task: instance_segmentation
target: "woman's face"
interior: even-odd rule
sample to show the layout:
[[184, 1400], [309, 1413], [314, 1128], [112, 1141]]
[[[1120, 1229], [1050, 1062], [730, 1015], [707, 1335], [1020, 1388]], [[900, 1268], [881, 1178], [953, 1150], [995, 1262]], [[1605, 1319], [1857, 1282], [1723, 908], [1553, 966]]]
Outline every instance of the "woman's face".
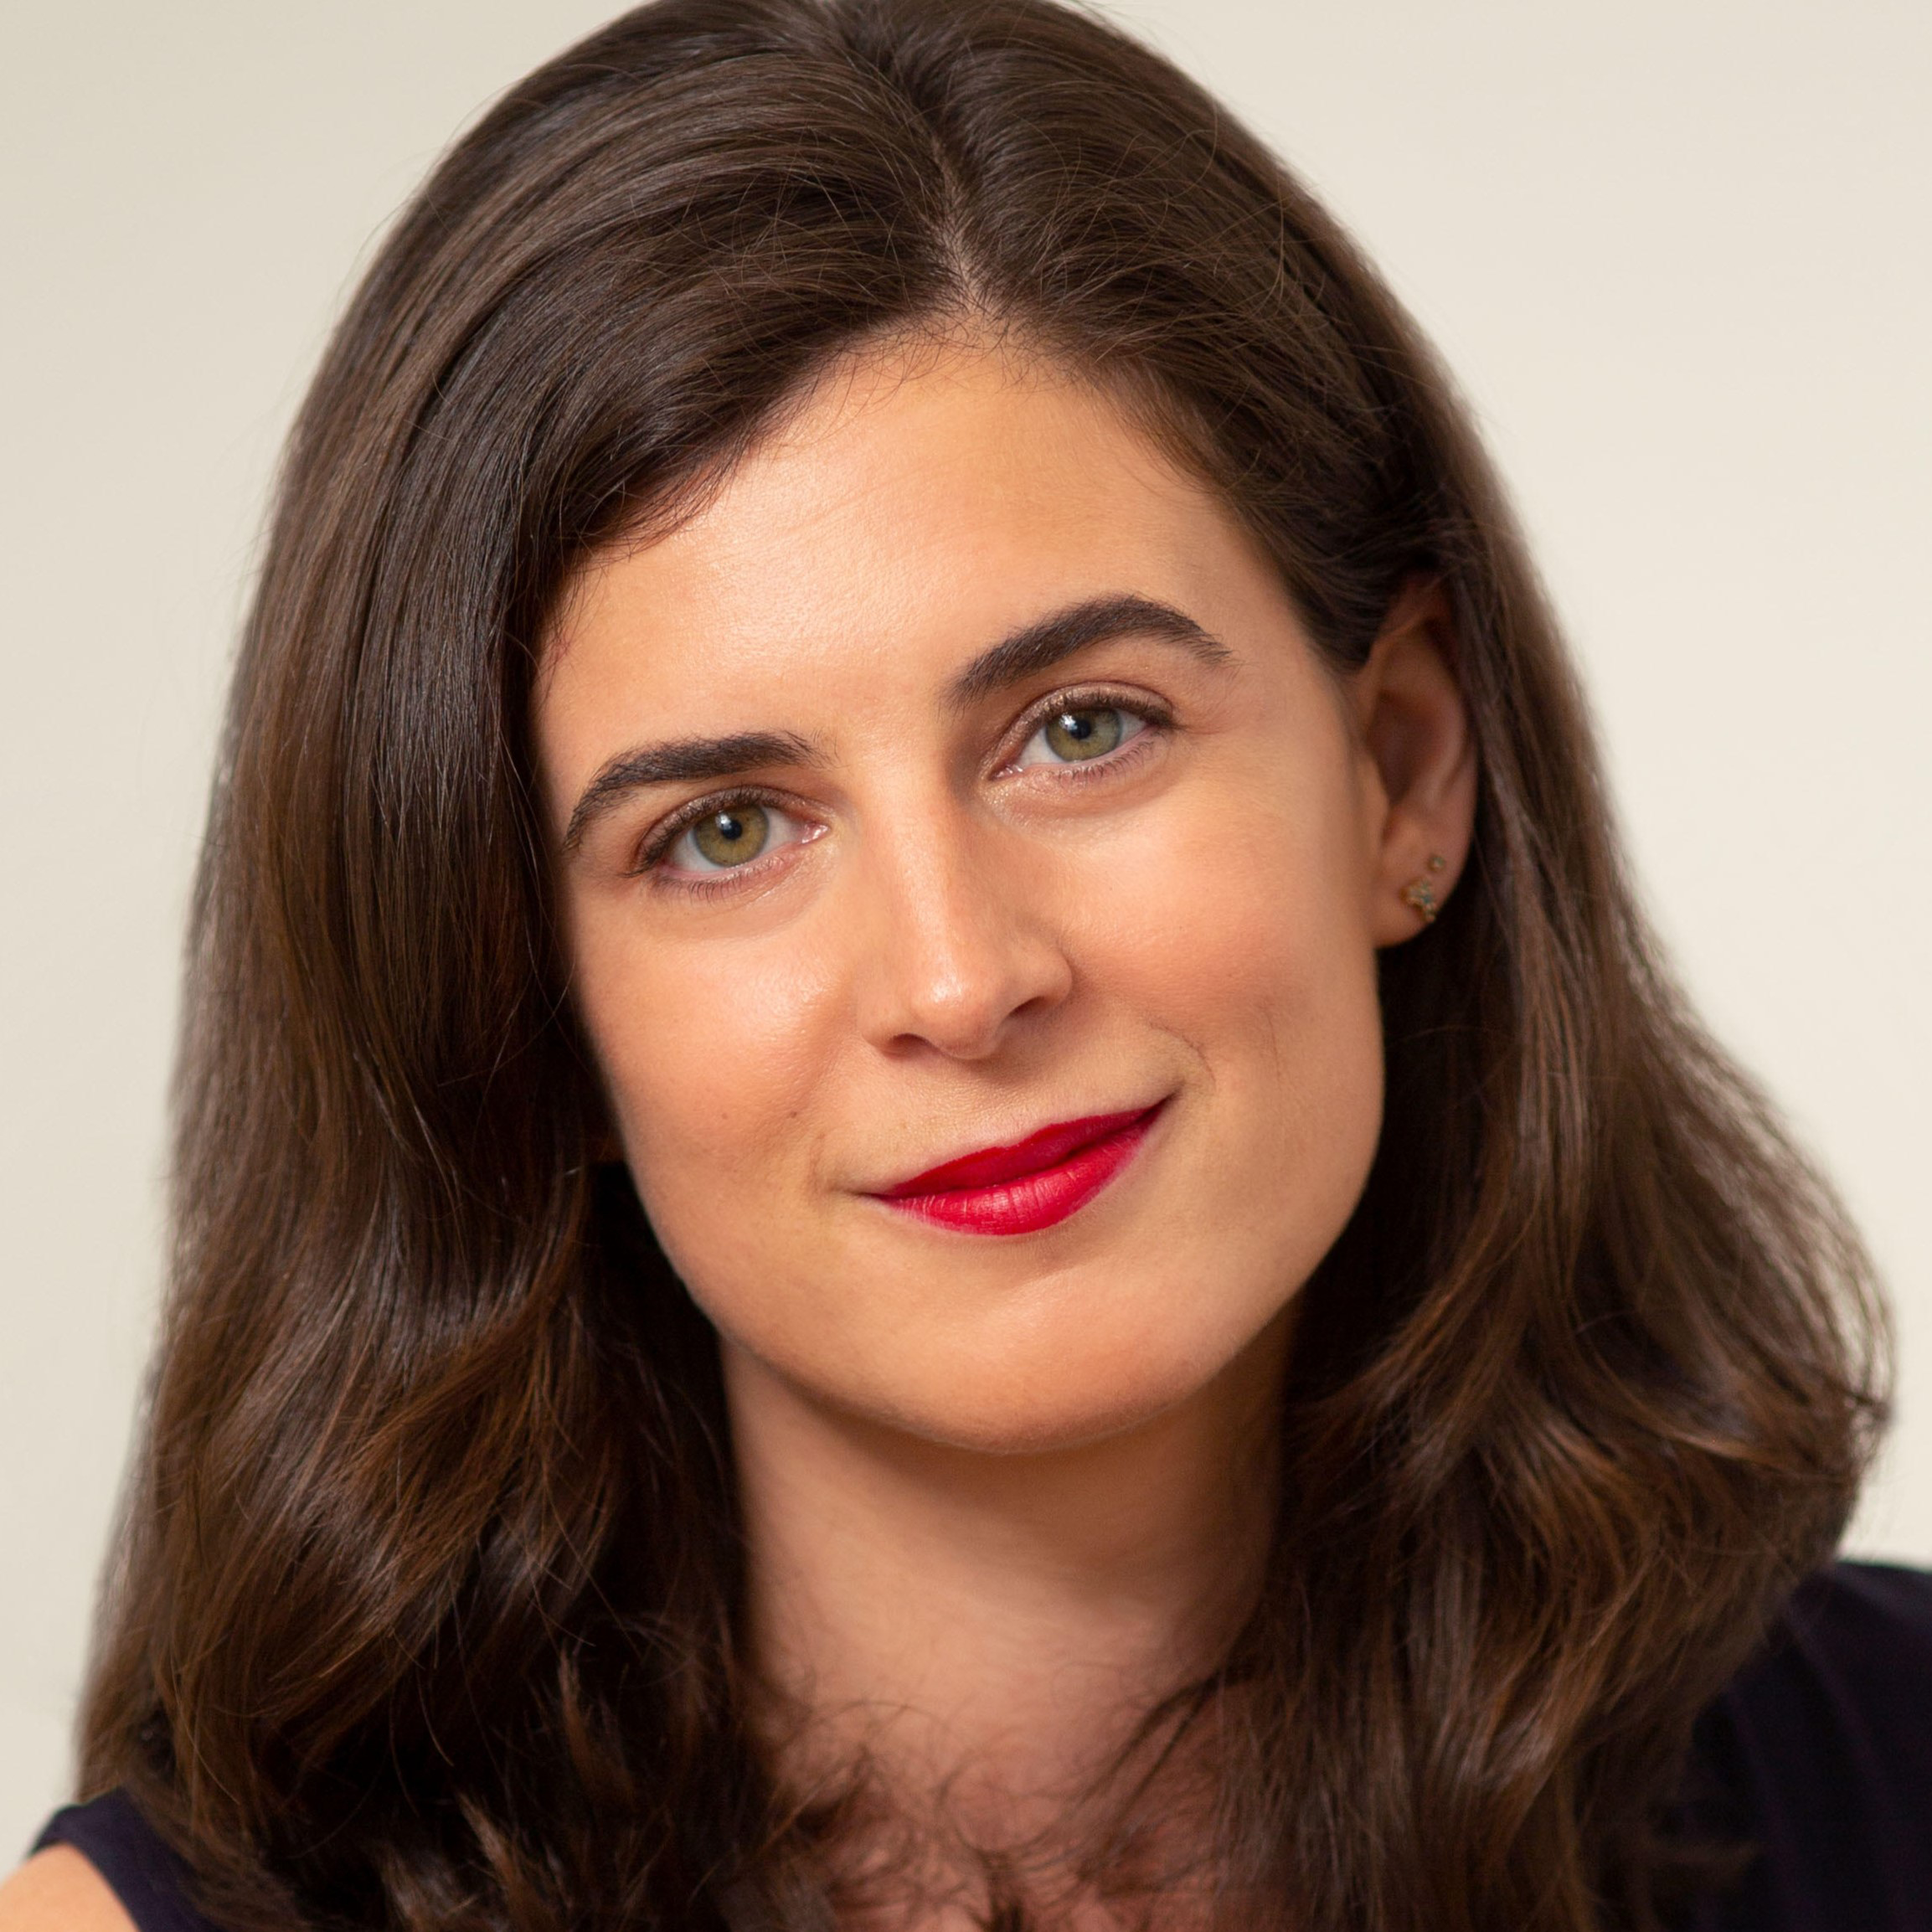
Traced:
[[612, 554], [581, 574], [557, 622], [537, 694], [535, 724], [580, 1012], [598, 1059], [617, 1136], [662, 1244], [739, 1368], [755, 1367], [810, 1401], [948, 1444], [1003, 1450], [1092, 1440], [1186, 1400], [1264, 1341], [1352, 1213], [1377, 1142], [1383, 1084], [1374, 951], [1419, 925], [1399, 894], [1435, 850], [1460, 863], [1467, 817], [1467, 749], [1426, 599], [1349, 681], [1321, 667], [1275, 571], [1231, 513], [1092, 389], [989, 350], [933, 347], [842, 365], [675, 534]]

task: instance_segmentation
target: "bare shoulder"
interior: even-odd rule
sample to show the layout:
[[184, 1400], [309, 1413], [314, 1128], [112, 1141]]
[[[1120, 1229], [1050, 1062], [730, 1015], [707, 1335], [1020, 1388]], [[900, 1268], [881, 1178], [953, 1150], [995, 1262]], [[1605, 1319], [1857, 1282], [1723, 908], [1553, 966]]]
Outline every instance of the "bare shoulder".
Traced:
[[84, 1855], [68, 1845], [55, 1845], [33, 1856], [0, 1887], [0, 1932], [135, 1932], [134, 1924], [110, 1887]]

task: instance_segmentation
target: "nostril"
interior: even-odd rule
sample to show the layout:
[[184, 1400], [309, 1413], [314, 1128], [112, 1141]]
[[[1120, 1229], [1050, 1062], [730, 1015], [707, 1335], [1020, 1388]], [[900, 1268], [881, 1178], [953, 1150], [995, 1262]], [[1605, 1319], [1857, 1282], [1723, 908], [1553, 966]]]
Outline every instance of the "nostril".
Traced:
[[968, 976], [956, 973], [920, 987], [902, 984], [897, 999], [888, 996], [884, 1008], [885, 1025], [874, 1029], [874, 1038], [901, 1052], [926, 1048], [955, 1059], [983, 1059], [998, 1052], [1017, 1027], [1044, 1016], [1062, 1002], [1072, 977], [1059, 957], [1015, 954], [987, 964], [985, 971]]
[[877, 1046], [899, 1053], [926, 1049], [955, 1059], [982, 1059], [998, 1051], [1015, 1026], [1033, 1023], [1064, 999], [1073, 982], [1072, 968], [1060, 936], [1010, 878], [956, 851], [942, 863], [933, 841], [926, 841], [917, 861], [889, 865], [876, 878], [864, 930], [853, 935], [862, 997], [862, 1031]]

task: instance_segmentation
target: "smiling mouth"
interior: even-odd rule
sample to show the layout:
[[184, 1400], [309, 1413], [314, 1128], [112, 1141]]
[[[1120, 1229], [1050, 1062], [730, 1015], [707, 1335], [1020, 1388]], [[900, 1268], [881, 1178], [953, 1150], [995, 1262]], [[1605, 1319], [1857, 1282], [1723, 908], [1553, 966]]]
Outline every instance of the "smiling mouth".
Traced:
[[1068, 1218], [1099, 1194], [1131, 1162], [1166, 1102], [1134, 1111], [1091, 1116], [1049, 1126], [1011, 1146], [989, 1147], [942, 1164], [878, 1193], [875, 1197], [899, 1211], [952, 1230], [975, 1234], [1011, 1235], [1034, 1233]]

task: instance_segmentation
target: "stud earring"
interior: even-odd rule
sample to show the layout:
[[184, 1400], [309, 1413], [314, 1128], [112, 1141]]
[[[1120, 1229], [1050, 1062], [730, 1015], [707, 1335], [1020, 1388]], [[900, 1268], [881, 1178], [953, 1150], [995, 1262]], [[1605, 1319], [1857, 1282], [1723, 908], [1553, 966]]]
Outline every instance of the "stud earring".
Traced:
[[1440, 910], [1431, 875], [1440, 873], [1447, 863], [1441, 854], [1431, 854], [1427, 861], [1427, 871], [1404, 888], [1400, 894], [1402, 900], [1418, 914], [1425, 926], [1434, 922]]

